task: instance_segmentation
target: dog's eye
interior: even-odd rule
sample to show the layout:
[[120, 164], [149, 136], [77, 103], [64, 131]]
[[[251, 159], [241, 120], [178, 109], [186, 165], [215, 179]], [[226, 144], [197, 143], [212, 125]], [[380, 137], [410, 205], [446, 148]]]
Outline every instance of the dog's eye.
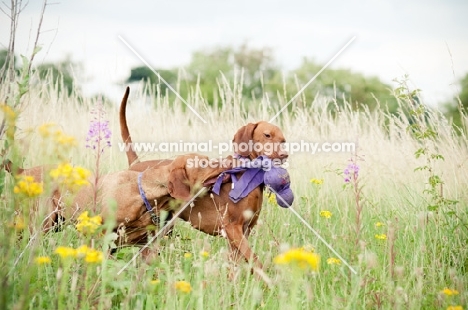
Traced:
[[270, 137], [272, 136], [268, 133], [264, 133], [264, 136], [268, 139], [272, 138]]

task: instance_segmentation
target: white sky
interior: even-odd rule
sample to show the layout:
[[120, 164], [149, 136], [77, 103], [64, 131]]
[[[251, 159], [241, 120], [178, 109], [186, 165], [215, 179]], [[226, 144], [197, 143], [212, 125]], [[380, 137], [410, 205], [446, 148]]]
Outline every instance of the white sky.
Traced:
[[[332, 63], [331, 68], [349, 68], [367, 75], [376, 75], [387, 83], [407, 73], [415, 87], [422, 89], [425, 102], [432, 105], [451, 98], [458, 90], [456, 81], [468, 72], [468, 0], [388, 0], [308, 1], [300, 0], [278, 1], [252, 1], [200, 0], [196, 1], [106, 0], [64, 0], [47, 7], [40, 42], [43, 47], [35, 63], [58, 61], [69, 54], [72, 60], [84, 64], [84, 72], [76, 72], [86, 94], [104, 93], [118, 103], [123, 93], [124, 80], [129, 76], [131, 67], [144, 65], [119, 39], [119, 34], [127, 41], [155, 68], [168, 68], [187, 64], [193, 51], [197, 49], [225, 45], [237, 46], [245, 42], [256, 47], [267, 46], [274, 48], [276, 60], [285, 70], [294, 68], [300, 64], [302, 57], [310, 57], [325, 63], [354, 35], [357, 39]], [[30, 55], [39, 18], [42, 1], [31, 0], [21, 15], [16, 46], [16, 53]], [[9, 19], [2, 13], [0, 17], [0, 48], [7, 48], [9, 37]]]

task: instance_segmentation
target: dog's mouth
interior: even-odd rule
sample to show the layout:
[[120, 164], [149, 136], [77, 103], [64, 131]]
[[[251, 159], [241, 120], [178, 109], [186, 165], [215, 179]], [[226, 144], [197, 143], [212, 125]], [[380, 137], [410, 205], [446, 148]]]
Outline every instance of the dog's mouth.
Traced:
[[267, 156], [272, 160], [274, 160], [274, 161], [282, 164], [287, 162], [289, 156], [287, 155], [279, 155], [278, 153], [275, 153], [271, 154], [264, 154]]

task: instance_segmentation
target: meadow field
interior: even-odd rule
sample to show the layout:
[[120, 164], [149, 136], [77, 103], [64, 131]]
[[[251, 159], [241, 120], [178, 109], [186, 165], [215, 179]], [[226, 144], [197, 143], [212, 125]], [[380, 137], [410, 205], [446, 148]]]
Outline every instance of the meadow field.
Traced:
[[[172, 236], [158, 239], [152, 246], [160, 254], [147, 261], [138, 258], [123, 271], [118, 273], [139, 249], [131, 247], [120, 250], [112, 257], [106, 255], [116, 235], [107, 229], [113, 221], [87, 231], [73, 223], [66, 222], [61, 231], [37, 235], [42, 217], [29, 224], [28, 216], [37, 197], [43, 203], [54, 182], [79, 182], [47, 177], [42, 187], [30, 180], [16, 179], [2, 171], [1, 185], [0, 308], [5, 309], [466, 309], [468, 297], [468, 148], [466, 128], [456, 131], [439, 112], [423, 108], [412, 99], [411, 91], [404, 88], [397, 93], [402, 113], [390, 115], [384, 109], [354, 111], [350, 106], [336, 106], [333, 98], [303, 99], [294, 102], [272, 122], [281, 128], [288, 142], [313, 142], [320, 143], [355, 142], [355, 152], [292, 152], [289, 157], [289, 171], [295, 199], [292, 208], [340, 254], [341, 260], [291, 211], [280, 207], [266, 193], [259, 222], [248, 241], [264, 266], [264, 276], [260, 278], [250, 273], [250, 266], [246, 263], [235, 266], [229, 260], [227, 240], [198, 232], [182, 221], [177, 222]], [[26, 94], [20, 96], [14, 87], [2, 86], [2, 93], [18, 99], [16, 107], [2, 105], [6, 129], [3, 139], [4, 157], [23, 167], [66, 163], [89, 170], [93, 175], [127, 169], [126, 154], [119, 150], [118, 102], [99, 109], [96, 100], [84, 99], [58, 91], [57, 85], [32, 85]], [[170, 96], [145, 96], [141, 87], [133, 87], [127, 110], [128, 122], [134, 142], [186, 142], [230, 141], [237, 129], [248, 123], [271, 119], [290, 98], [247, 100], [240, 95], [238, 84], [220, 84], [222, 107], [211, 107], [195, 92], [187, 100], [206, 122], [202, 121], [179, 100]], [[90, 124], [96, 119], [101, 123], [108, 121], [105, 137], [95, 149], [89, 147]], [[139, 152], [140, 159], [173, 158], [177, 152]], [[89, 214], [82, 220], [89, 224], [97, 214]], [[217, 150], [203, 153], [218, 158]]]

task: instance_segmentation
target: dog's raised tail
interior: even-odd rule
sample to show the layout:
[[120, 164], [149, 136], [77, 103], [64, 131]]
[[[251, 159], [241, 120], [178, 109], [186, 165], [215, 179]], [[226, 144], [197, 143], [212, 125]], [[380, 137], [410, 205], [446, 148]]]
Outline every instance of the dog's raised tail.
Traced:
[[127, 102], [129, 95], [130, 89], [131, 88], [127, 87], [123, 98], [121, 102], [119, 113], [119, 119], [120, 123], [121, 135], [123, 141], [126, 145], [126, 153], [129, 166], [139, 161], [136, 153], [133, 149], [132, 145], [132, 141], [127, 124], [126, 115], [126, 108]]

